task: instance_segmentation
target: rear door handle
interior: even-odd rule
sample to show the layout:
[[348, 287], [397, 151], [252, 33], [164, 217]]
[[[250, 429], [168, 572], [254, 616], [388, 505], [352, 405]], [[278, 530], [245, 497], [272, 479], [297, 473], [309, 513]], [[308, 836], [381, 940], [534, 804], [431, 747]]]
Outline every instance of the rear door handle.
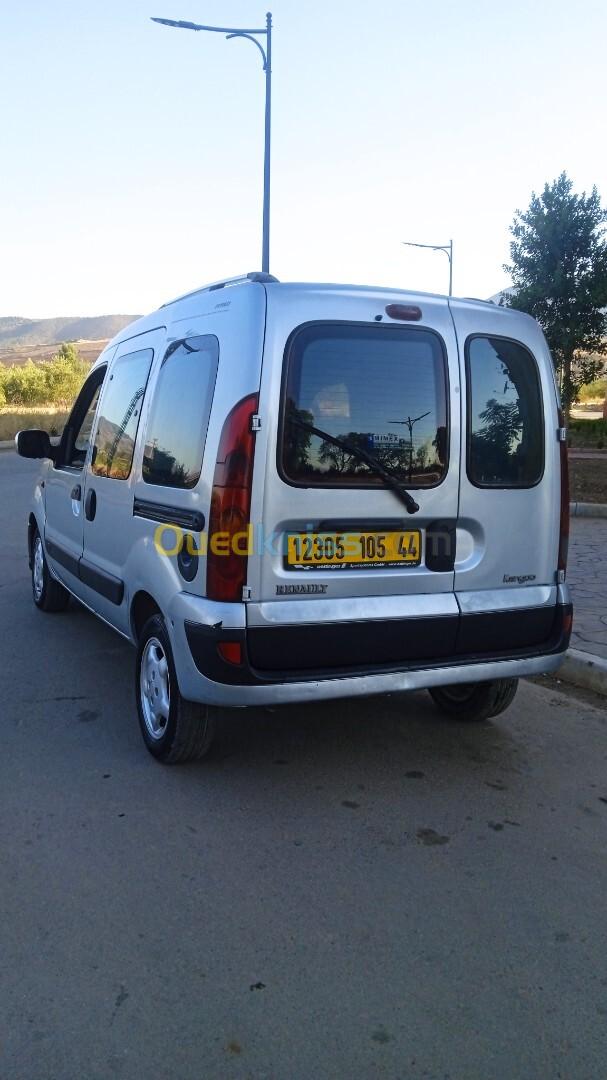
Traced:
[[87, 491], [85, 502], [85, 515], [88, 521], [94, 520], [96, 513], [96, 509], [97, 501], [95, 489], [90, 488]]
[[71, 490], [71, 499], [76, 501], [80, 501], [82, 492], [80, 484], [78, 484]]

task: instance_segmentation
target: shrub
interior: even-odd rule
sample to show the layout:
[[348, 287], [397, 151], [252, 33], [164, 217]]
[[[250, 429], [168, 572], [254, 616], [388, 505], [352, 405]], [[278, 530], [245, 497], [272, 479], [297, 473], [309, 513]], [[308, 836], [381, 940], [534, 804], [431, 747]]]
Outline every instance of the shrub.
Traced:
[[583, 386], [580, 391], [578, 397], [578, 402], [599, 401], [604, 400], [607, 395], [607, 378], [601, 378]]
[[29, 359], [26, 364], [0, 368], [0, 406], [4, 404], [19, 407], [28, 407], [42, 405], [66, 406], [71, 404], [77, 395], [88, 373], [88, 364], [80, 358], [77, 348], [71, 343], [62, 344], [57, 353], [51, 360], [34, 363]]
[[18, 406], [32, 406], [46, 403], [47, 389], [44, 375], [41, 365], [28, 360], [25, 365], [12, 365], [6, 369], [2, 381], [6, 404]]

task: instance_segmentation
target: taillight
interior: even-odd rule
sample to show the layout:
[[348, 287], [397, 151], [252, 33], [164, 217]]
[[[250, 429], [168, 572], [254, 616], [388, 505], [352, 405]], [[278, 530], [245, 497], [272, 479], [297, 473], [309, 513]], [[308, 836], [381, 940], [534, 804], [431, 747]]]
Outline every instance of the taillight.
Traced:
[[560, 443], [560, 468], [561, 490], [560, 513], [560, 534], [558, 560], [558, 568], [559, 576], [564, 578], [567, 566], [570, 526], [570, 503], [569, 468], [566, 436], [565, 431], [565, 420], [563, 412], [559, 409]]
[[257, 412], [258, 395], [250, 395], [238, 403], [227, 416], [223, 426], [215, 468], [210, 510], [207, 558], [207, 597], [217, 601], [240, 601], [246, 580], [247, 562], [249, 543], [249, 524], [255, 439], [252, 429], [252, 416]]

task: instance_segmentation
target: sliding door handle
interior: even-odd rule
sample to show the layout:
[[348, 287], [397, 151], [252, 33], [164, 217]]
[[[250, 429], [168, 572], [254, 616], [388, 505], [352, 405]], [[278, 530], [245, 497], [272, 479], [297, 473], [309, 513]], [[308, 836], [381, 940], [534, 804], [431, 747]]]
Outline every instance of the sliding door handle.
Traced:
[[96, 511], [97, 501], [95, 489], [90, 488], [87, 491], [85, 502], [85, 515], [88, 521], [93, 521], [96, 515]]

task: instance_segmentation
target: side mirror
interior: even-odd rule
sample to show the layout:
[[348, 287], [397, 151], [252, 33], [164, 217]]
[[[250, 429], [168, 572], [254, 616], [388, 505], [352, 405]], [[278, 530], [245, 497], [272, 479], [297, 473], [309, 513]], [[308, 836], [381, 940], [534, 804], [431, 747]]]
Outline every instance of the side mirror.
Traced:
[[15, 444], [17, 453], [24, 458], [37, 459], [46, 459], [55, 460], [55, 449], [52, 445], [49, 436], [47, 432], [39, 429], [29, 429], [18, 432], [15, 438]]

